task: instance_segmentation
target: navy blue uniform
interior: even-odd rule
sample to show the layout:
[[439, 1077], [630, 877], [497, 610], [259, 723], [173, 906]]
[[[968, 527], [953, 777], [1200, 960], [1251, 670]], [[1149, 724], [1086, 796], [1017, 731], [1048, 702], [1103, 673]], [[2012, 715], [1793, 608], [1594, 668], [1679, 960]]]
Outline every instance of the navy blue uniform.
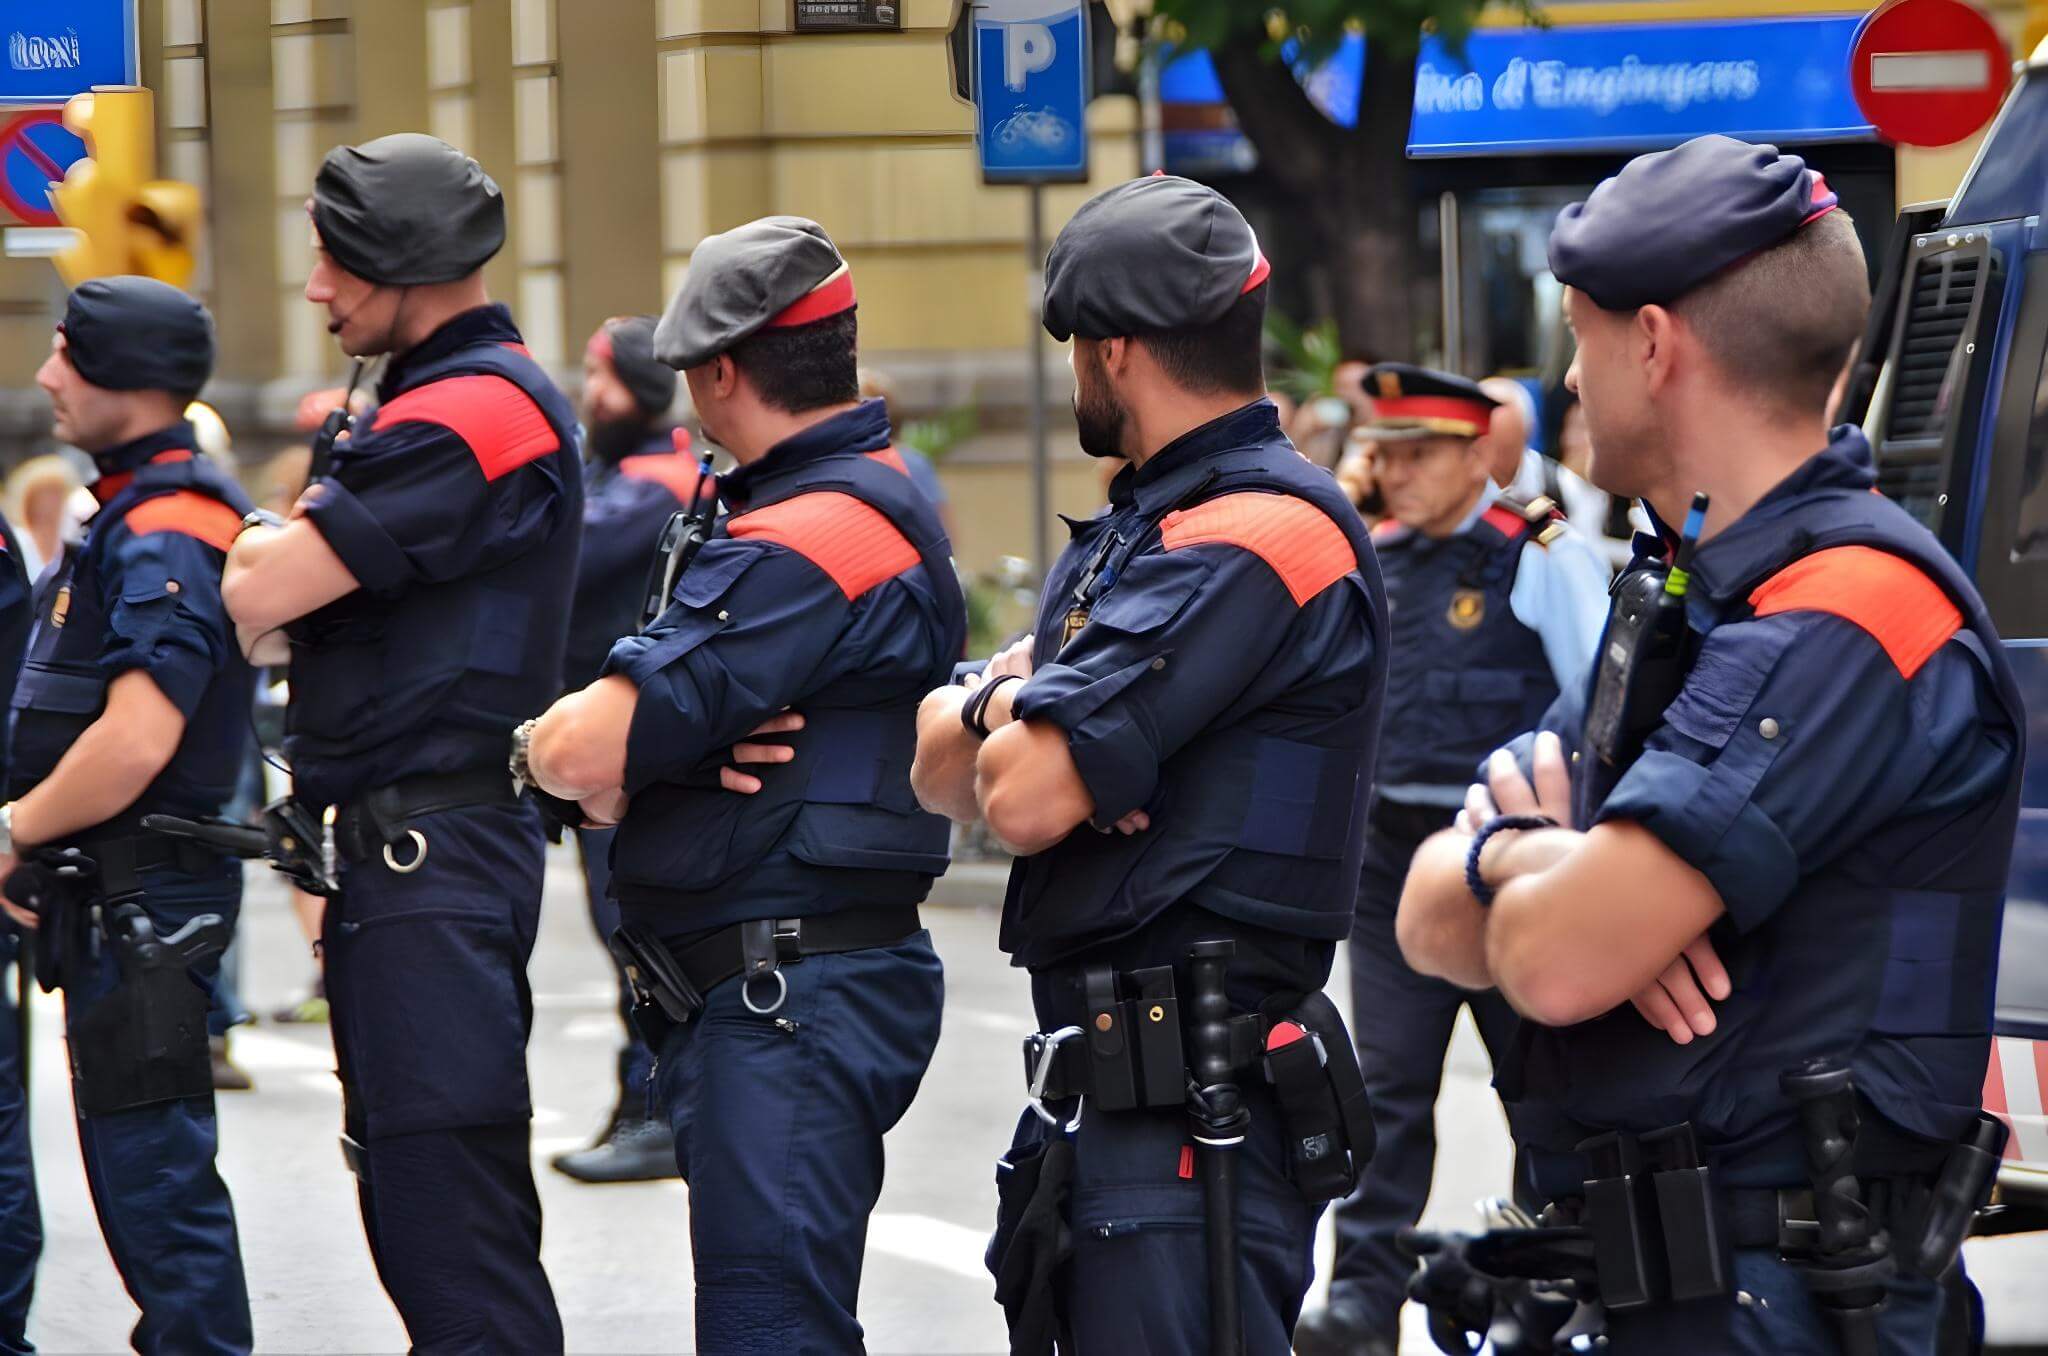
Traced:
[[1487, 490], [1459, 532], [1435, 540], [1389, 521], [1374, 530], [1393, 629], [1386, 708], [1349, 957], [1354, 1033], [1378, 1131], [1377, 1150], [1355, 1195], [1337, 1209], [1333, 1296], [1355, 1302], [1374, 1331], [1392, 1341], [1414, 1262], [1396, 1246], [1397, 1231], [1418, 1221], [1429, 1196], [1436, 1146], [1434, 1109], [1447, 1048], [1459, 1008], [1468, 1004], [1488, 1053], [1497, 1062], [1507, 1049], [1518, 1019], [1496, 991], [1476, 994], [1411, 970], [1394, 934], [1397, 904], [1413, 854], [1427, 836], [1450, 825], [1476, 762], [1539, 719], [1561, 690], [1585, 678], [1606, 610], [1606, 567], [1583, 539], [1552, 527], [1552, 515], [1493, 500]]
[[[708, 929], [758, 919], [806, 919], [920, 902], [947, 862], [948, 825], [918, 808], [909, 785], [918, 701], [949, 674], [965, 639], [965, 615], [935, 512], [890, 457], [886, 409], [872, 400], [795, 435], [720, 481], [729, 514], [678, 581], [669, 607], [644, 634], [618, 641], [606, 666], [640, 688], [627, 748], [628, 810], [615, 838], [612, 884], [626, 922], [652, 931], [679, 953]], [[690, 1186], [697, 1340], [705, 1351], [772, 1354], [858, 1350], [862, 1336], [855, 1312], [868, 1215], [882, 1187], [882, 1137], [910, 1105], [938, 1040], [943, 993], [941, 966], [925, 931], [913, 931], [891, 944], [805, 958], [780, 970], [789, 996], [770, 1016], [748, 1011], [737, 977], [708, 990], [703, 1015], [668, 1034], [661, 1046], [653, 1091], [675, 1131], [677, 1162]], [[719, 790], [717, 772], [731, 745], [784, 707], [805, 715], [792, 763], [758, 769], [764, 788], [752, 797]], [[755, 1006], [768, 1006], [773, 986], [756, 982]]]
[[[1231, 1003], [1242, 1013], [1279, 991], [1316, 991], [1326, 982], [1336, 942], [1349, 933], [1388, 651], [1380, 578], [1362, 523], [1328, 475], [1304, 462], [1282, 436], [1273, 404], [1262, 399], [1188, 433], [1112, 483], [1109, 512], [1080, 524], [1048, 578], [1036, 632], [1035, 673], [1013, 693], [1014, 714], [1060, 728], [1095, 806], [1094, 822], [1013, 868], [1002, 928], [1002, 946], [1031, 973], [1038, 1020], [1046, 1032], [1081, 1020], [1080, 966], [1179, 966], [1179, 992], [1189, 993], [1184, 963], [1191, 941], [1228, 936], [1238, 943], [1228, 974]], [[1058, 1279], [1057, 1306], [1082, 1350], [1204, 1350], [1208, 1331], [1201, 1185], [1181, 1167], [1189, 1120], [1181, 1109], [1107, 1113], [1083, 1106], [1069, 1211], [1074, 1257]], [[1239, 1077], [1253, 1124], [1237, 1169], [1246, 1350], [1284, 1352], [1312, 1271], [1311, 1246], [1321, 1205], [1306, 1202], [1287, 1177], [1277, 1104], [1258, 1076]], [[1014, 1174], [1003, 1170], [992, 1266], [1002, 1258], [1019, 1223]], [[1008, 1159], [1031, 1156], [1051, 1131], [1027, 1111]], [[1142, 808], [1152, 827], [1134, 835], [1100, 831]]]
[[[240, 864], [187, 853], [116, 880], [114, 861], [141, 842], [140, 817], [153, 812], [194, 818], [220, 814], [231, 797], [245, 743], [254, 676], [239, 654], [218, 588], [223, 562], [248, 504], [238, 487], [195, 450], [193, 429], [184, 422], [99, 455], [98, 510], [81, 545], [44, 576], [36, 597], [36, 624], [12, 702], [7, 795], [15, 799], [39, 784], [105, 707], [107, 686], [126, 672], [143, 671], [187, 721], [173, 759], [134, 803], [114, 819], [67, 839], [101, 863], [101, 892], [66, 904], [66, 919], [43, 918], [40, 941], [85, 936], [84, 907], [139, 884], [141, 904], [160, 934], [170, 934], [199, 914], [218, 914], [231, 932], [240, 906]], [[140, 1352], [247, 1352], [252, 1342], [248, 1301], [230, 1196], [215, 1167], [218, 1131], [209, 1091], [78, 1118], [81, 1151], [106, 1242], [130, 1295], [143, 1312], [131, 1338]], [[113, 945], [64, 945], [55, 980], [62, 984], [75, 1069], [84, 1026], [122, 984]], [[217, 955], [196, 968], [191, 980], [204, 990], [218, 965]]]
[[[310, 517], [362, 588], [292, 625], [294, 656], [286, 745], [301, 800], [343, 806], [343, 888], [326, 910], [322, 944], [349, 1135], [362, 1146], [361, 1206], [374, 1258], [416, 1347], [440, 1351], [559, 1350], [561, 1326], [539, 1257], [540, 1212], [528, 1160], [531, 1109], [524, 1060], [532, 1007], [525, 969], [538, 924], [545, 843], [536, 809], [512, 797], [506, 761], [513, 726], [541, 711], [561, 690], [564, 635], [581, 526], [581, 469], [570, 408], [521, 346], [507, 310], [495, 304], [459, 315], [388, 368], [374, 421], [338, 448], [332, 477], [315, 483]], [[387, 858], [376, 841], [350, 848], [347, 828], [395, 805], [374, 837], [400, 837]]]
[[[640, 453], [612, 462], [594, 459], [587, 464], [584, 486], [584, 537], [571, 616], [565, 670], [567, 689], [577, 690], [597, 678], [615, 641], [637, 629], [655, 551], [668, 520], [689, 502], [698, 476], [697, 460], [673, 450], [669, 433], [652, 436]], [[602, 939], [619, 926], [617, 908], [609, 893], [609, 858], [614, 829], [577, 828], [576, 834], [593, 926]], [[618, 993], [627, 1042], [619, 1054], [618, 1079], [621, 1107], [642, 1105], [654, 1057], [625, 1016], [631, 1005], [630, 989], [621, 973]]]
[[[12, 985], [0, 984], [0, 1353], [27, 1352], [26, 1321], [43, 1240], [34, 1173], [27, 1098], [27, 1062], [21, 1042], [23, 1022]], [[10, 699], [33, 620], [29, 584], [18, 544], [9, 523], [0, 517], [0, 687]], [[0, 975], [18, 961], [28, 940], [10, 920], [0, 925]]]
[[[1640, 757], [1608, 787], [1589, 774], [1590, 756], [1573, 768], [1580, 824], [1627, 820], [1643, 825], [1712, 883], [1728, 909], [1709, 934], [1734, 983], [1712, 1034], [1680, 1047], [1628, 1007], [1568, 1029], [1524, 1025], [1519, 1062], [1499, 1079], [1542, 1195], [1574, 1197], [1586, 1170], [1573, 1146], [1600, 1130], [1644, 1131], [1690, 1120], [1718, 1182], [1728, 1188], [1799, 1188], [1808, 1184], [1800, 1133], [1777, 1076], [1812, 1055], [1843, 1058], [1865, 1103], [1856, 1172], [1898, 1202], [1928, 1175], [1976, 1116], [1985, 1074], [2004, 883], [2017, 813], [2024, 725], [2002, 649], [1974, 590], [1931, 535], [1874, 493], [1870, 451], [1859, 430], [1842, 428], [1828, 447], [1697, 552], [1686, 606], [1697, 660]], [[1770, 1247], [1737, 1251], [1735, 1285], [1767, 1302], [1704, 1301], [1609, 1316], [1614, 1351], [1834, 1352], [1836, 1343], [1795, 1275]], [[1878, 1323], [1886, 1352], [1932, 1351], [1939, 1304], [1931, 1282], [1899, 1278]], [[1565, 694], [1542, 723], [1577, 749], [1587, 694]]]

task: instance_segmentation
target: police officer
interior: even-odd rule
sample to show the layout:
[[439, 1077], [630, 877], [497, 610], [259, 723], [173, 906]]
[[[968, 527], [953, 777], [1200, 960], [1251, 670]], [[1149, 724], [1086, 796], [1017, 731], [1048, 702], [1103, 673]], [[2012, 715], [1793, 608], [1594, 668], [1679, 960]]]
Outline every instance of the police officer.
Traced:
[[1498, 404], [1480, 385], [1450, 374], [1387, 362], [1366, 375], [1376, 412], [1365, 434], [1375, 441], [1374, 476], [1389, 515], [1374, 531], [1392, 619], [1391, 670], [1350, 955], [1352, 1009], [1361, 1063], [1376, 1115], [1379, 1147], [1356, 1196], [1336, 1211], [1338, 1248], [1328, 1308], [1305, 1315], [1294, 1337], [1301, 1353], [1394, 1352], [1412, 1260], [1396, 1247], [1396, 1232], [1419, 1221], [1429, 1190], [1435, 1152], [1434, 1105], [1455, 1017], [1467, 1003], [1496, 1063], [1509, 1047], [1516, 1019], [1498, 993], [1471, 994], [1411, 970], [1400, 955], [1394, 924], [1400, 888], [1417, 845], [1449, 824], [1463, 803], [1472, 768], [1510, 733], [1532, 727], [1561, 691], [1583, 683], [1605, 618], [1608, 570], [1587, 541], [1568, 530], [1549, 499], [1520, 503], [1495, 489], [1489, 451], [1482, 443]]
[[[1499, 1080], [1540, 1193], [1594, 1237], [1612, 1351], [1735, 1352], [1932, 1351], [1941, 1301], [1928, 1276], [1953, 1255], [1974, 1191], [1944, 1188], [1963, 1205], [1946, 1235], [1929, 1189], [1975, 1125], [1986, 1062], [2002, 893], [2017, 813], [2024, 723], [2002, 650], [1975, 591], [1932, 535], [1876, 493], [1870, 447], [1856, 428], [1826, 429], [1826, 401], [1868, 308], [1865, 263], [1850, 222], [1819, 175], [1777, 149], [1708, 136], [1634, 161], [1560, 216], [1549, 249], [1579, 347], [1571, 375], [1590, 424], [1594, 483], [1686, 526], [1645, 540], [1621, 585], [1592, 685], [1568, 692], [1469, 799], [1464, 825], [1426, 843], [1406, 884], [1398, 930], [1412, 964], [1470, 988], [1496, 984], [1524, 1016], [1525, 1047]], [[1664, 1234], [1669, 1262], [1635, 1277], [1610, 1266], [1649, 1227]], [[1713, 1225], [1732, 1243], [1732, 1271], [1713, 1245]], [[1831, 1134], [1801, 1129], [1815, 1108]]]
[[[1016, 854], [1000, 942], [1030, 974], [1042, 1038], [1030, 1045], [1036, 1097], [998, 1174], [1001, 1205], [989, 1256], [1018, 1350], [1048, 1350], [1056, 1332], [1084, 1350], [1206, 1350], [1212, 1327], [1204, 1255], [1236, 1256], [1244, 1350], [1283, 1352], [1310, 1278], [1310, 1249], [1322, 1203], [1352, 1184], [1313, 1187], [1288, 1145], [1315, 1138], [1283, 1117], [1260, 1069], [1260, 1050], [1289, 1039], [1272, 1015], [1325, 984], [1338, 940], [1348, 933], [1389, 648], [1379, 572], [1362, 523], [1332, 479], [1288, 444], [1265, 392], [1260, 346], [1269, 268], [1245, 219], [1220, 194], [1185, 179], [1158, 175], [1112, 188], [1084, 205], [1056, 239], [1047, 264], [1045, 326], [1056, 340], [1074, 339], [1075, 413], [1082, 450], [1129, 463], [1112, 481], [1108, 511], [1081, 524], [1048, 576], [1035, 634], [995, 659], [977, 683], [934, 691], [920, 710], [916, 785], [924, 803], [963, 821], [978, 816]], [[1211, 1152], [1235, 1153], [1236, 1239], [1210, 1234]], [[1194, 1142], [1191, 1116], [1222, 1110], [1207, 1090], [1235, 1083], [1250, 1124]], [[1348, 1037], [1330, 1005], [1314, 1044], [1356, 1081]], [[1220, 997], [1210, 980], [1212, 943], [1234, 944]], [[1304, 1101], [1327, 1097], [1313, 1059]], [[1211, 1047], [1203, 1028], [1233, 1032], [1229, 1050]], [[1196, 1105], [1186, 1094], [1193, 1072], [1206, 1087]]]
[[[28, 1106], [27, 1008], [17, 1005], [17, 990], [0, 984], [0, 1353], [30, 1352], [25, 1326], [43, 1240], [34, 1173]], [[10, 700], [33, 619], [29, 587], [20, 546], [10, 524], [0, 516], [0, 689]], [[0, 918], [0, 967], [33, 965], [25, 953], [34, 938], [10, 918]]]
[[507, 308], [489, 302], [479, 270], [505, 239], [502, 195], [474, 160], [433, 137], [404, 133], [328, 153], [309, 203], [317, 254], [306, 292], [350, 355], [386, 355], [375, 417], [348, 437], [281, 527], [253, 525], [236, 541], [223, 587], [246, 637], [287, 629], [293, 654], [285, 746], [298, 797], [312, 807], [333, 806], [341, 891], [327, 906], [322, 948], [351, 1159], [374, 1261], [417, 1349], [438, 1351], [560, 1350], [562, 1330], [539, 1254], [540, 1212], [529, 1161], [531, 1107], [524, 1059], [532, 1009], [525, 969], [538, 922], [545, 848], [538, 810], [515, 796], [504, 753], [512, 729], [558, 694], [581, 524], [581, 469], [573, 410], [525, 350]]
[[[585, 440], [584, 536], [570, 621], [565, 674], [570, 691], [598, 678], [614, 640], [636, 629], [656, 546], [671, 516], [690, 502], [698, 477], [698, 464], [675, 444], [687, 445], [663, 420], [675, 396], [676, 372], [653, 356], [654, 317], [633, 316], [608, 319], [585, 346], [580, 404]], [[649, 1180], [676, 1175], [672, 1137], [665, 1119], [649, 1114], [647, 1088], [653, 1056], [630, 1022], [631, 988], [619, 972], [620, 1011], [627, 1041], [618, 1054], [616, 1106], [594, 1144], [552, 1157], [552, 1166], [574, 1179], [590, 1182]], [[593, 925], [602, 940], [618, 928], [617, 904], [609, 896], [609, 858], [614, 829], [580, 826], [576, 831]]]
[[666, 608], [644, 633], [617, 642], [598, 681], [558, 702], [526, 735], [530, 776], [601, 821], [618, 821], [611, 880], [624, 923], [614, 945], [633, 961], [659, 1062], [653, 1090], [675, 1133], [677, 1162], [690, 1184], [697, 1343], [722, 1354], [860, 1350], [856, 1305], [867, 1220], [882, 1185], [882, 1136], [908, 1108], [937, 1044], [943, 995], [942, 971], [916, 907], [947, 863], [948, 825], [918, 809], [908, 784], [918, 698], [950, 674], [965, 641], [965, 609], [935, 512], [893, 453], [883, 403], [858, 400], [854, 279], [823, 229], [806, 219], [777, 215], [704, 239], [656, 334], [656, 354], [684, 373], [705, 433], [740, 463], [717, 487], [726, 513], [695, 555], [679, 554]]
[[240, 656], [219, 592], [220, 565], [249, 504], [235, 483], [200, 452], [183, 411], [211, 375], [213, 320], [198, 302], [160, 281], [116, 276], [77, 287], [37, 380], [51, 401], [57, 436], [95, 456], [97, 511], [82, 542], [46, 573], [36, 599], [37, 620], [13, 700], [7, 795], [0, 822], [10, 915], [37, 931], [40, 976], [63, 988], [82, 1156], [108, 1248], [141, 1315], [131, 1341], [142, 1352], [247, 1352], [253, 1342], [232, 1202], [215, 1166], [217, 1135], [207, 1036], [208, 988], [240, 908], [240, 863], [141, 830], [144, 814], [218, 815], [232, 795], [246, 744], [253, 675]]

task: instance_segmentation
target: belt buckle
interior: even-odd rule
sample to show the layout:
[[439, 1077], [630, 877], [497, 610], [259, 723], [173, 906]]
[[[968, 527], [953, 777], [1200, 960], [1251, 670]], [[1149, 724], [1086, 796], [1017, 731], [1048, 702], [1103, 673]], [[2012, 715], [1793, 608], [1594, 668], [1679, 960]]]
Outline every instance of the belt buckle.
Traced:
[[1805, 1255], [1817, 1251], [1819, 1244], [1819, 1227], [1813, 1195], [1810, 1189], [1782, 1188], [1775, 1193], [1778, 1249], [1782, 1254]]
[[1035, 1066], [1032, 1071], [1027, 1094], [1027, 1105], [1044, 1123], [1069, 1135], [1076, 1131], [1081, 1121], [1085, 1098], [1076, 1095], [1073, 1118], [1063, 1124], [1044, 1104], [1044, 1094], [1050, 1075], [1053, 1059], [1059, 1047], [1067, 1041], [1083, 1037], [1084, 1031], [1079, 1025], [1070, 1025], [1049, 1033], [1043, 1033], [1033, 1038], [1037, 1045]]
[[803, 919], [799, 918], [777, 919], [773, 924], [772, 941], [778, 965], [793, 965], [803, 959], [801, 944]]

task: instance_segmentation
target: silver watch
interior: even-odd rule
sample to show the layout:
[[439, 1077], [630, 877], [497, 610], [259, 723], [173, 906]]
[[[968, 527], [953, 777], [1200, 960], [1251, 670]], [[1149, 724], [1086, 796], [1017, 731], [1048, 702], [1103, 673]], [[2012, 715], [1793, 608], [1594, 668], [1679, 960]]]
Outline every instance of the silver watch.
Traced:
[[[529, 761], [531, 741], [538, 718], [531, 718], [516, 727], [511, 736], [511, 749], [508, 764], [515, 796], [522, 793], [532, 784]], [[4, 808], [0, 808], [0, 815], [5, 813]]]
[[0, 855], [12, 855], [14, 850], [12, 819], [14, 804], [12, 801], [0, 805]]

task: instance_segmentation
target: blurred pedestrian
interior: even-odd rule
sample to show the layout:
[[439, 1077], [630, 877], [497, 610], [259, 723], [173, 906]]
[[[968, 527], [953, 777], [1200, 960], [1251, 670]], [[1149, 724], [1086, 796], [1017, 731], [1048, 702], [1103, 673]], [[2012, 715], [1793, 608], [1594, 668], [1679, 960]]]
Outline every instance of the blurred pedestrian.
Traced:
[[[621, 316], [606, 321], [586, 342], [579, 410], [585, 432], [584, 534], [564, 665], [567, 691], [577, 690], [598, 678], [614, 641], [637, 631], [659, 542], [670, 518], [698, 496], [699, 463], [687, 453], [688, 437], [672, 429], [667, 417], [678, 387], [675, 370], [655, 359], [653, 316]], [[652, 1113], [648, 1084], [655, 1058], [631, 1022], [632, 990], [625, 973], [613, 961], [624, 1040], [616, 1059], [616, 1093], [612, 1112], [593, 1144], [552, 1157], [554, 1169], [585, 1183], [649, 1180], [678, 1176], [673, 1133], [666, 1118]], [[610, 896], [610, 860], [616, 828], [578, 825], [573, 828], [583, 869], [591, 922], [603, 946], [620, 925], [618, 902]]]
[[1595, 452], [1578, 394], [1561, 384], [1546, 394], [1547, 443], [1560, 467], [1560, 501], [1568, 520], [1576, 524], [1592, 539], [1613, 571], [1625, 568], [1632, 559], [1634, 534], [1652, 531], [1648, 518], [1628, 499], [1615, 499], [1592, 484], [1589, 478]]
[[883, 401], [897, 435], [893, 450], [918, 488], [935, 507], [950, 540], [958, 541], [954, 534], [955, 523], [947, 492], [930, 457], [904, 440], [894, 383], [886, 373], [864, 367], [859, 370], [859, 388], [862, 399], [878, 399]]
[[50, 453], [28, 459], [16, 467], [6, 482], [6, 515], [16, 528], [22, 569], [32, 584], [59, 555], [72, 523], [67, 506], [72, 495], [82, 487], [82, 478], [65, 455]]

